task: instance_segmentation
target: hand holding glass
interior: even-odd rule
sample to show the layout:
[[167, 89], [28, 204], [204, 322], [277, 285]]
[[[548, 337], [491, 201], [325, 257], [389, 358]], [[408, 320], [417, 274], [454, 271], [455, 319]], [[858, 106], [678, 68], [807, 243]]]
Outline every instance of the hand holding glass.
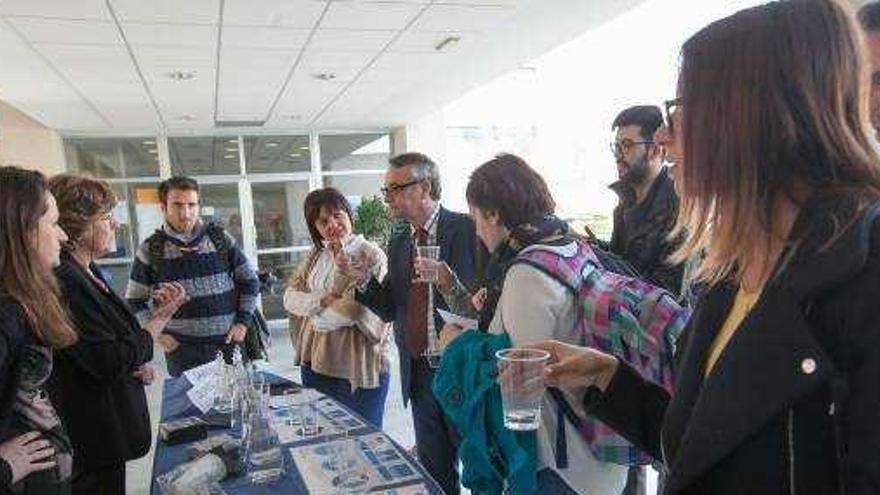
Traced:
[[549, 362], [550, 354], [542, 350], [518, 348], [496, 351], [499, 370], [498, 380], [501, 390], [504, 424], [506, 428], [519, 431], [535, 430], [539, 428], [542, 403], [545, 390], [544, 376], [545, 368]]

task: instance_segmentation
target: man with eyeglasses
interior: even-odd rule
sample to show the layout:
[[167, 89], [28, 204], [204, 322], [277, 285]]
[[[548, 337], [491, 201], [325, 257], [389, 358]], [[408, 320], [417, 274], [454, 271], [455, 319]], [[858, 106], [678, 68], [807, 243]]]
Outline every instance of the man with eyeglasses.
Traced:
[[876, 134], [880, 139], [880, 2], [875, 1], [865, 4], [858, 12], [858, 19], [865, 34], [865, 41], [868, 51], [867, 55], [871, 73], [870, 108], [870, 118]]
[[436, 337], [444, 325], [435, 308], [448, 309], [438, 291], [433, 291], [423, 282], [416, 282], [413, 261], [417, 245], [439, 245], [439, 256], [467, 287], [472, 288], [476, 277], [477, 242], [474, 223], [468, 216], [447, 210], [440, 205], [441, 187], [438, 167], [430, 158], [420, 153], [405, 153], [391, 159], [382, 192], [393, 216], [406, 222], [406, 227], [393, 232], [387, 251], [389, 263], [388, 272], [382, 281], [371, 278], [366, 268], [356, 261], [340, 260], [340, 270], [361, 283], [355, 298], [386, 321], [394, 321], [395, 338], [400, 356], [403, 402], [411, 401], [418, 459], [447, 494], [459, 494], [457, 434], [445, 417], [431, 390], [434, 373], [428, 355], [428, 333], [432, 331]]
[[[665, 152], [663, 148], [654, 142], [654, 134], [663, 124], [663, 115], [659, 107], [644, 105], [631, 107], [618, 114], [612, 125], [615, 135], [610, 147], [617, 165], [618, 180], [609, 187], [619, 196], [619, 202], [614, 211], [612, 237], [608, 248], [633, 266], [645, 280], [668, 290], [677, 296], [681, 288], [682, 266], [671, 266], [666, 259], [678, 245], [666, 239], [674, 225], [678, 209], [678, 200], [669, 171], [663, 164]], [[632, 467], [623, 495], [641, 495], [646, 492], [644, 467]]]

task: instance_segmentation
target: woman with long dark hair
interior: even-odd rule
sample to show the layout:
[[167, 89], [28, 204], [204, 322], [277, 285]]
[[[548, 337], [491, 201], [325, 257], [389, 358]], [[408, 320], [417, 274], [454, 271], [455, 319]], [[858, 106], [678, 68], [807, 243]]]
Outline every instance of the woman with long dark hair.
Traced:
[[[54, 406], [45, 393], [45, 386], [52, 370], [52, 349], [61, 349], [76, 343], [77, 336], [66, 316], [52, 270], [59, 262], [61, 244], [67, 237], [58, 224], [58, 209], [41, 173], [12, 167], [0, 167], [0, 443], [0, 454], [3, 458], [0, 480], [3, 492], [33, 494], [69, 494], [73, 460], [71, 446]], [[31, 456], [38, 450], [46, 461], [40, 471], [31, 473], [37, 460]], [[31, 432], [38, 432], [42, 439], [35, 443]]]
[[583, 396], [586, 409], [664, 463], [667, 469], [665, 493], [877, 493], [880, 489], [880, 385], [880, 305], [876, 304], [880, 288], [880, 167], [868, 123], [868, 77], [859, 36], [848, 13], [832, 0], [791, 0], [747, 9], [709, 25], [684, 43], [677, 98], [667, 103], [667, 125], [656, 138], [679, 149], [677, 181], [682, 196], [678, 227], [688, 236], [677, 256], [678, 260], [704, 253], [696, 277], [708, 286], [678, 347], [677, 386], [672, 396], [614, 357], [596, 351], [553, 342], [539, 345], [553, 353], [558, 362], [548, 370], [551, 381]]

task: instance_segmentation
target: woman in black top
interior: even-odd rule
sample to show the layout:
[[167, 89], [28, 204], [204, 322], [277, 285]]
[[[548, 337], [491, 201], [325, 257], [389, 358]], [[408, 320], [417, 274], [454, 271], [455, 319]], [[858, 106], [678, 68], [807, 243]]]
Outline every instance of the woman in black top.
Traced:
[[75, 451], [73, 487], [75, 493], [116, 495], [125, 493], [125, 461], [146, 455], [151, 445], [150, 422], [144, 387], [152, 378], [152, 371], [147, 364], [152, 359], [153, 341], [184, 299], [184, 290], [178, 285], [167, 285], [161, 289], [152, 319], [142, 328], [125, 301], [111, 290], [108, 282], [94, 264], [95, 259], [115, 250], [115, 232], [117, 225], [111, 212], [115, 204], [114, 194], [107, 184], [89, 178], [61, 175], [50, 180], [50, 189], [57, 199], [60, 216], [59, 223], [68, 235], [56, 273], [79, 339], [78, 343], [56, 353], [56, 363], [51, 382], [50, 393], [65, 423]]
[[22, 494], [69, 494], [73, 460], [70, 443], [53, 405], [44, 392], [52, 367], [52, 349], [60, 349], [76, 343], [77, 337], [58, 298], [58, 291], [51, 269], [59, 264], [60, 244], [67, 238], [57, 224], [58, 214], [54, 199], [48, 191], [45, 179], [40, 173], [11, 167], [0, 167], [0, 443], [0, 492]]
[[548, 372], [555, 384], [582, 393], [586, 410], [665, 464], [665, 494], [873, 494], [880, 493], [880, 238], [880, 165], [868, 121], [869, 78], [858, 31], [839, 3], [833, 0], [796, 0], [775, 2], [748, 9], [707, 26], [684, 44], [677, 99], [667, 103], [667, 124], [654, 139], [670, 149], [676, 161], [676, 181], [682, 195], [679, 222], [688, 234], [678, 257], [701, 256], [696, 278], [707, 286], [677, 347], [676, 384], [672, 395], [611, 355], [558, 343], [542, 344], [559, 360]]

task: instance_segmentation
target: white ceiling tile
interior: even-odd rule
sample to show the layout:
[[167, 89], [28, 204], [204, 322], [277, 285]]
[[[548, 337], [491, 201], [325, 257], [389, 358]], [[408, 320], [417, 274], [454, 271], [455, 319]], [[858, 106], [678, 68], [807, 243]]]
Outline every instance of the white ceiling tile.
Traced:
[[168, 46], [134, 45], [132, 50], [141, 67], [156, 67], [183, 70], [198, 68], [214, 67], [216, 58], [216, 49], [212, 46]]
[[138, 78], [127, 52], [122, 45], [77, 45], [35, 44], [35, 48], [39, 51], [62, 73], [75, 84], [105, 81], [109, 83], [136, 82]]
[[244, 48], [258, 48], [300, 50], [308, 38], [310, 30], [306, 29], [259, 27], [247, 27], [224, 25], [222, 32], [222, 44], [229, 47]]
[[29, 17], [9, 18], [10, 23], [31, 43], [97, 44], [123, 44], [114, 22], [105, 21], [95, 21], [56, 19], [48, 19]]
[[224, 6], [224, 14], [223, 18], [224, 26], [234, 25], [302, 28], [312, 28], [320, 17], [328, 2], [316, 0], [226, 0]]
[[307, 49], [322, 52], [343, 52], [348, 51], [377, 53], [395, 36], [396, 31], [347, 30], [330, 29], [320, 29], [315, 35]]
[[109, 0], [120, 20], [124, 22], [154, 22], [177, 23], [218, 24], [220, 12], [220, 0]]
[[299, 66], [312, 68], [314, 67], [331, 68], [335, 67], [342, 68], [363, 68], [375, 55], [371, 52], [331, 52], [312, 50], [307, 50], [303, 55]]
[[419, 12], [423, 7], [415, 4], [401, 3], [376, 3], [354, 2], [333, 2], [327, 14], [322, 21], [321, 26], [327, 28], [356, 29], [375, 29], [398, 30], [404, 28]]
[[228, 70], [239, 71], [255, 71], [263, 69], [276, 69], [280, 67], [289, 68], [296, 59], [298, 52], [294, 50], [289, 51], [275, 50], [270, 51], [258, 49], [254, 49], [236, 48], [223, 46], [221, 50], [220, 69], [224, 72]]
[[[424, 78], [423, 74], [447, 60], [454, 59], [455, 54], [433, 53], [384, 52], [377, 60], [372, 67], [370, 73], [372, 77], [378, 77], [387, 76], [390, 78], [400, 78], [404, 79], [417, 78]], [[413, 70], [417, 68], [420, 70]]]
[[218, 27], [209, 25], [149, 23], [134, 23], [128, 22], [122, 24], [123, 31], [130, 45], [143, 45], [202, 46], [215, 47], [216, 43]]
[[9, 15], [29, 16], [53, 18], [78, 19], [89, 19], [113, 21], [107, 10], [103, 0], [42, 0], [38, 1], [30, 0], [5, 0], [0, 2], [0, 14]]
[[489, 30], [510, 20], [517, 10], [513, 7], [465, 5], [432, 5], [410, 28], [416, 31], [480, 31]]

